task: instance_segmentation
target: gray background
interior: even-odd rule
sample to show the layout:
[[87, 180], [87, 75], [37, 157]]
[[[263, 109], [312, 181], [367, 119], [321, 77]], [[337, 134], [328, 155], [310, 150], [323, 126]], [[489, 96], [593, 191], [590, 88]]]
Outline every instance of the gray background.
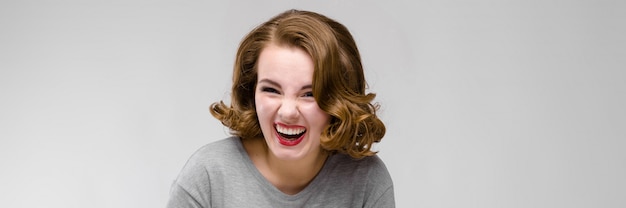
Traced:
[[228, 132], [208, 112], [208, 104], [228, 97], [233, 59], [239, 40], [254, 26], [287, 9], [294, 8], [316, 11], [342, 22], [353, 32], [362, 54], [370, 91], [378, 93], [377, 101], [382, 104], [381, 117], [387, 123], [388, 133], [377, 147], [394, 180], [398, 207], [475, 207], [485, 208], [520, 207], [626, 207], [626, 71], [626, 4], [622, 1], [563, 0], [499, 1], [488, 0], [398, 1], [381, 3], [377, 1], [230, 1], [223, 3], [190, 0], [14, 1], [4, 0], [0, 7], [0, 207], [163, 207], [167, 201], [169, 187], [189, 156], [203, 144], [226, 137]]

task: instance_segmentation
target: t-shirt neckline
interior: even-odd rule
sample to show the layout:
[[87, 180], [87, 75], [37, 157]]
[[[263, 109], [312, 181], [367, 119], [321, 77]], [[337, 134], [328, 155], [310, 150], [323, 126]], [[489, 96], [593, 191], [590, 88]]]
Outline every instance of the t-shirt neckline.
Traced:
[[235, 142], [238, 149], [243, 162], [249, 171], [261, 185], [263, 188], [272, 193], [272, 195], [276, 196], [285, 200], [296, 200], [303, 197], [311, 194], [312, 190], [317, 190], [317, 187], [326, 176], [330, 165], [331, 157], [334, 155], [330, 153], [321, 169], [318, 173], [308, 185], [302, 190], [294, 195], [290, 195], [285, 193], [281, 191], [268, 181], [260, 172], [253, 163], [247, 152], [243, 146], [242, 142], [240, 137], [232, 137], [236, 140]]

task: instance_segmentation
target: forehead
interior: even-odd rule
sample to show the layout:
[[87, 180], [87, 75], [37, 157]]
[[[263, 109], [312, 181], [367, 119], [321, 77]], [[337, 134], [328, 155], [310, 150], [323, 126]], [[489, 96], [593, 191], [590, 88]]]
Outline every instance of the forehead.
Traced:
[[297, 47], [281, 46], [274, 44], [269, 44], [262, 50], [257, 63], [257, 67], [259, 79], [264, 78], [269, 78], [285, 80], [291, 79], [296, 80], [308, 79], [308, 83], [312, 81], [314, 66], [312, 58], [307, 52], [302, 49]]

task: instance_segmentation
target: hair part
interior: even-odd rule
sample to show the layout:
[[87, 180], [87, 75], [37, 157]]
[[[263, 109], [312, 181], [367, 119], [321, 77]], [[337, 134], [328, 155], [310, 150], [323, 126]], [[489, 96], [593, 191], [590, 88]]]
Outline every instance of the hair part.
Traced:
[[345, 26], [323, 15], [308, 11], [288, 10], [272, 18], [268, 21], [256, 27], [244, 37], [238, 49], [234, 66], [231, 100], [230, 107], [222, 101], [214, 103], [210, 106], [210, 113], [231, 130], [231, 134], [247, 139], [263, 137], [256, 112], [255, 105], [255, 90], [257, 79], [257, 61], [263, 49], [269, 44], [301, 48], [309, 54], [314, 62], [313, 87], [313, 94], [319, 107], [331, 116], [330, 125], [321, 133], [320, 140], [322, 148], [328, 151], [347, 154], [354, 158], [360, 158], [377, 154], [371, 150], [373, 143], [380, 142], [386, 131], [385, 126], [381, 120], [377, 117], [376, 112], [379, 108], [379, 104], [372, 104], [375, 94], [365, 92], [367, 87], [361, 62], [360, 55], [353, 37]]

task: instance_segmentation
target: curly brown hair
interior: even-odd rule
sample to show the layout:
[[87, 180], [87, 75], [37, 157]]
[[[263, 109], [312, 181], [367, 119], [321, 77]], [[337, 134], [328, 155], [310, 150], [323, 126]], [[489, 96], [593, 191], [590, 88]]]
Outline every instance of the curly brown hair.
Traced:
[[319, 108], [331, 115], [330, 125], [325, 128], [320, 138], [322, 148], [328, 151], [347, 154], [354, 158], [360, 158], [377, 154], [371, 150], [373, 142], [380, 142], [386, 131], [385, 124], [375, 115], [380, 105], [371, 103], [376, 94], [365, 92], [367, 86], [364, 75], [360, 55], [353, 37], [345, 26], [323, 15], [311, 11], [289, 10], [274, 17], [258, 26], [245, 36], [238, 49], [234, 66], [231, 102], [229, 107], [222, 101], [214, 103], [210, 106], [210, 113], [231, 130], [231, 134], [247, 139], [263, 137], [255, 109], [255, 90], [257, 79], [257, 71], [256, 67], [259, 56], [264, 47], [271, 43], [302, 48], [311, 56], [314, 63], [313, 86], [312, 90]]

